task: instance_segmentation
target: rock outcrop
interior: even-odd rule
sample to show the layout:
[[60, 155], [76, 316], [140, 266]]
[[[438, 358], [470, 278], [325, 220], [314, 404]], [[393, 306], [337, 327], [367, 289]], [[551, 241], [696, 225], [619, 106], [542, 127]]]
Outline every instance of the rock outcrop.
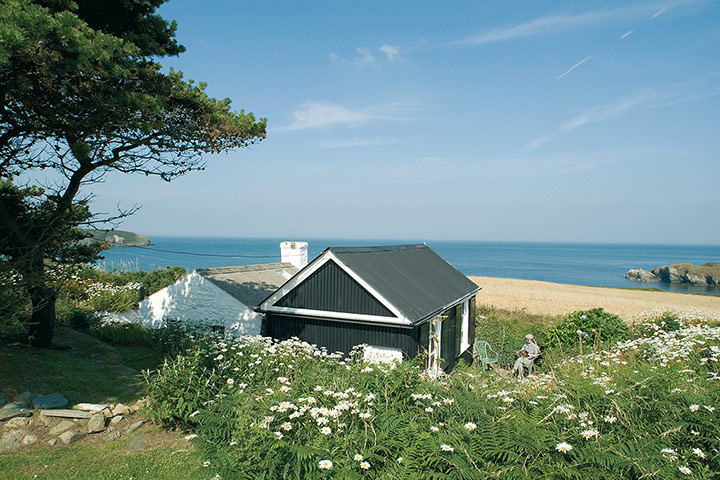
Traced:
[[661, 281], [661, 278], [649, 271], [642, 269], [631, 269], [625, 274], [625, 278], [642, 282], [657, 282]]
[[709, 262], [702, 265], [695, 266], [689, 263], [683, 264], [675, 264], [658, 267], [653, 269], [649, 272], [642, 269], [631, 269], [625, 274], [625, 278], [642, 282], [652, 282], [659, 281], [667, 283], [679, 283], [697, 286], [720, 286], [720, 263], [716, 262]]

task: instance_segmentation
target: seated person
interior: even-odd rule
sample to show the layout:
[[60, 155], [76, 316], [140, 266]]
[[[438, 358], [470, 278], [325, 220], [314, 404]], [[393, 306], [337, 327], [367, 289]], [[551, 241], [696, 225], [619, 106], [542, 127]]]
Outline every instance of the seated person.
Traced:
[[524, 367], [529, 367], [533, 365], [534, 361], [540, 354], [540, 349], [535, 340], [533, 335], [529, 334], [525, 336], [526, 342], [521, 349], [517, 352], [519, 357], [516, 361], [512, 370], [513, 374], [517, 373], [519, 378], [524, 378]]

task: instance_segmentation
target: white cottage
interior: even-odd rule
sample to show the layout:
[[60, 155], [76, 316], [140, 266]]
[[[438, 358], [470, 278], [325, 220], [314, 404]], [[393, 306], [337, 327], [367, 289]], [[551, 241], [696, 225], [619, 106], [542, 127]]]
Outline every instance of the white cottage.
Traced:
[[261, 333], [262, 315], [254, 311], [261, 302], [291, 278], [303, 267], [307, 264], [307, 242], [281, 242], [281, 263], [198, 269], [169, 286], [151, 295], [140, 302], [138, 310], [112, 316], [118, 320], [141, 322], [146, 327], [158, 328], [165, 326], [170, 321], [206, 326], [224, 332], [229, 335], [257, 335]]

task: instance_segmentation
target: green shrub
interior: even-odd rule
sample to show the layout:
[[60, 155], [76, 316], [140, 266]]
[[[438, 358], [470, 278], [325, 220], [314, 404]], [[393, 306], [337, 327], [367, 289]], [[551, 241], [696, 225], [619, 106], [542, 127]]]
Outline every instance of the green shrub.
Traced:
[[508, 311], [485, 305], [480, 305], [477, 310], [476, 317], [476, 340], [484, 340], [489, 342], [494, 350], [498, 353], [500, 365], [510, 366], [514, 363], [516, 356], [515, 352], [520, 349], [525, 342], [525, 335], [529, 333], [534, 335], [541, 349], [545, 346], [547, 326], [559, 318], [555, 316], [530, 314], [522, 310]]
[[577, 311], [567, 315], [557, 324], [549, 328], [546, 332], [546, 347], [552, 348], [556, 347], [573, 348], [581, 341], [586, 344], [594, 345], [598, 343], [622, 341], [629, 338], [630, 330], [620, 317], [605, 311], [600, 307], [585, 311]]
[[100, 322], [91, 328], [91, 334], [97, 338], [105, 342], [113, 345], [136, 346], [140, 346], [150, 348], [155, 348], [155, 343], [152, 331], [142, 326], [141, 324], [132, 322]]
[[204, 406], [213, 398], [218, 389], [217, 375], [207, 361], [203, 352], [197, 351], [171, 359], [166, 359], [157, 372], [143, 371], [143, 377], [146, 383], [147, 401], [147, 411], [152, 421], [171, 427], [186, 427], [193, 424], [193, 412]]
[[88, 330], [95, 320], [95, 311], [85, 306], [81, 306], [76, 303], [61, 297], [57, 299], [56, 306], [56, 321], [58, 326], [68, 326], [76, 330]]

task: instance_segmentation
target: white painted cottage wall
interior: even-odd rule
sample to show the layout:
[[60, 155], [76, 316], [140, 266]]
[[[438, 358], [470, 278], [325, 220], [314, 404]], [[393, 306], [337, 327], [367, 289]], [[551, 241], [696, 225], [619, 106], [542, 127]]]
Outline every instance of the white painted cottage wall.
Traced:
[[137, 316], [144, 326], [155, 328], [165, 326], [168, 319], [176, 319], [188, 324], [212, 326], [224, 326], [226, 334], [237, 335], [260, 335], [262, 319], [260, 315], [220, 288], [211, 281], [196, 272], [193, 272], [175, 283], [157, 292], [140, 302]]

